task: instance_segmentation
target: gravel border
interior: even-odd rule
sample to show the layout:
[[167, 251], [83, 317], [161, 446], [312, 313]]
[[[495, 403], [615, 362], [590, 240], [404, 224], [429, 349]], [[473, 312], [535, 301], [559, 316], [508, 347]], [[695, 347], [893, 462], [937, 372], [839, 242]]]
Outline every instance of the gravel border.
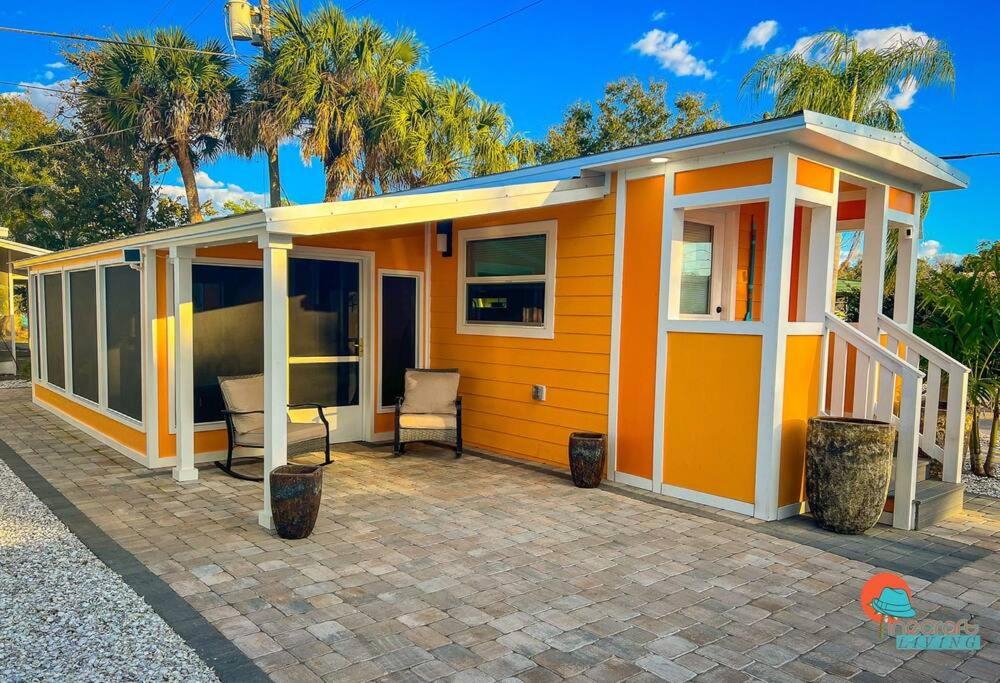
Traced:
[[[994, 477], [979, 477], [971, 473], [971, 460], [966, 456], [963, 469], [962, 482], [966, 485], [966, 494], [981, 495], [1000, 499], [1000, 468], [994, 467]], [[985, 457], [988, 446], [990, 419], [980, 419], [979, 431], [981, 450]]]
[[102, 531], [0, 439], [0, 597], [0, 679], [16, 681], [267, 681], [265, 674], [160, 579]]

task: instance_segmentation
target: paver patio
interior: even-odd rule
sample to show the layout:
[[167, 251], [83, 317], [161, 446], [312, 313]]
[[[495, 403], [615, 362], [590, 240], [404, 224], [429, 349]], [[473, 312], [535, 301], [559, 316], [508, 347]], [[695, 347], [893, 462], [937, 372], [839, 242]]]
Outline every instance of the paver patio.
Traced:
[[[0, 437], [101, 528], [173, 588], [276, 680], [522, 681], [717, 680], [998, 680], [1000, 669], [1000, 509], [995, 499], [970, 498], [962, 516], [923, 533], [846, 538], [815, 531], [807, 522], [764, 523], [679, 502], [656, 503], [613, 490], [576, 490], [566, 479], [538, 469], [471, 455], [457, 461], [441, 450], [417, 449], [397, 460], [384, 449], [341, 446], [325, 478], [324, 505], [313, 536], [303, 541], [282, 541], [257, 525], [261, 485], [228, 478], [214, 468], [202, 468], [198, 483], [179, 485], [165, 472], [150, 472], [32, 405], [26, 389], [0, 393]], [[979, 653], [899, 651], [860, 611], [858, 597], [862, 584], [877, 571], [913, 566], [907, 578], [918, 615], [939, 619], [973, 618], [985, 644]]]

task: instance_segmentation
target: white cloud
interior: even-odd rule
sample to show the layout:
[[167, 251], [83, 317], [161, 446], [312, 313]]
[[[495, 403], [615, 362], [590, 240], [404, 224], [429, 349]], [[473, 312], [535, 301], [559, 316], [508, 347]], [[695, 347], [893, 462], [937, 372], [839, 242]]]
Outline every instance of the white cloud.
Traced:
[[[215, 208], [221, 212], [226, 201], [233, 200], [248, 200], [262, 207], [266, 205], [268, 195], [245, 190], [238, 185], [213, 179], [205, 171], [197, 171], [195, 175], [196, 184], [201, 202], [205, 202], [211, 200]], [[186, 197], [185, 190], [182, 184], [163, 184], [160, 189], [163, 194], [186, 204]]]
[[758, 23], [751, 28], [742, 42], [741, 46], [741, 50], [745, 51], [754, 47], [763, 48], [775, 36], [778, 31], [779, 26], [777, 20], [765, 20]]
[[891, 97], [886, 99], [895, 110], [902, 111], [907, 109], [912, 106], [918, 87], [915, 81], [912, 77], [908, 77], [900, 81], [897, 84], [898, 91]]
[[[927, 33], [915, 30], [908, 24], [889, 27], [856, 30], [852, 35], [857, 41], [859, 50], [879, 50], [894, 47], [906, 41], [916, 41], [922, 44], [933, 40]], [[885, 93], [884, 97], [888, 103], [896, 109], [902, 111], [911, 107], [918, 89], [917, 85], [912, 79], [908, 78], [898, 82], [895, 89]], [[814, 59], [818, 56], [810, 47], [816, 35], [809, 35], [798, 38], [791, 51], [801, 54], [808, 59]]]
[[942, 244], [937, 240], [924, 240], [920, 245], [918, 253], [918, 257], [939, 265], [948, 264], [956, 264], [962, 259], [962, 255], [954, 252], [941, 252]]
[[64, 69], [68, 65], [61, 61], [57, 61], [55, 62], [46, 64], [45, 66], [50, 69]]
[[667, 12], [663, 10], [658, 10], [653, 13], [652, 18], [653, 21], [659, 21], [663, 19], [667, 16]]
[[195, 174], [196, 183], [199, 188], [214, 189], [222, 188], [226, 187], [226, 183], [212, 179], [205, 171], [196, 171]]
[[688, 42], [679, 38], [678, 34], [657, 29], [651, 29], [639, 40], [632, 45], [631, 49], [636, 50], [641, 54], [655, 58], [660, 62], [661, 67], [679, 76], [699, 76], [709, 79], [713, 77], [714, 73], [705, 61], [697, 58], [691, 52], [691, 47]]
[[936, 240], [925, 240], [920, 245], [918, 254], [920, 258], [929, 259], [933, 259], [939, 252], [942, 244]]
[[73, 79], [66, 79], [52, 83], [46, 83], [23, 81], [18, 84], [24, 87], [19, 90], [0, 93], [0, 97], [14, 98], [26, 100], [51, 118], [55, 117], [63, 111], [62, 95], [52, 91], [37, 89], [41, 87], [66, 90], [73, 88], [74, 83]]

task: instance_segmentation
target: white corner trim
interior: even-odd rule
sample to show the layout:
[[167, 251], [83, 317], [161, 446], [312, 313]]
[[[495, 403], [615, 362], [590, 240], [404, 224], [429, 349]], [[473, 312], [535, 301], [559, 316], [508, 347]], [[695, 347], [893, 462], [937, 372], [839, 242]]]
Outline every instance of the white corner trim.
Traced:
[[617, 435], [619, 403], [620, 350], [623, 286], [626, 202], [627, 198], [627, 174], [619, 170], [616, 180], [615, 223], [613, 271], [611, 339], [609, 378], [608, 417], [608, 455], [607, 470], [614, 478], [617, 464]]
[[754, 516], [755, 504], [715, 495], [663, 483], [660, 488], [660, 494], [691, 502], [702, 504], [748, 516]]
[[118, 452], [147, 467], [147, 456], [124, 445], [66, 413], [60, 409], [33, 395], [33, 403], [37, 406], [60, 418], [74, 427]]
[[806, 501], [802, 501], [782, 506], [778, 508], [777, 515], [777, 520], [785, 519], [803, 514], [808, 511], [808, 504]]
[[796, 156], [786, 150], [775, 154], [773, 167], [772, 190], [769, 200], [765, 251], [763, 268], [766, 275], [763, 285], [761, 321], [765, 324], [762, 341], [756, 448], [755, 497], [752, 514], [759, 519], [772, 520], [776, 518], [779, 481], [782, 420], [788, 316], [793, 224], [794, 220]]
[[617, 483], [623, 484], [643, 490], [652, 492], [654, 489], [652, 480], [629, 474], [622, 472], [611, 472], [611, 480]]

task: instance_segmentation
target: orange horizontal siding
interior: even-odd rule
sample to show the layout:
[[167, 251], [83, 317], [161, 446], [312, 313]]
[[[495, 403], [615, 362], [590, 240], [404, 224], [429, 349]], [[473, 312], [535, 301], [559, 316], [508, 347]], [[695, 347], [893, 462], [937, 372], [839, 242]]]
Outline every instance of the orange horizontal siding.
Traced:
[[894, 187], [889, 187], [889, 208], [908, 214], [913, 215], [915, 210], [915, 194], [901, 190]]
[[796, 168], [796, 184], [800, 186], [807, 187], [827, 192], [833, 192], [834, 169], [828, 166], [823, 165], [800, 157], [797, 161]]
[[674, 185], [674, 195], [681, 195], [749, 186], [767, 184], [771, 182], [772, 174], [772, 158], [763, 159], [680, 172], [675, 174]]
[[[569, 433], [584, 430], [607, 432], [607, 408], [614, 236], [614, 195], [596, 201], [454, 221], [455, 238], [466, 229], [549, 220], [557, 221], [555, 332], [554, 339], [530, 339], [457, 333], [457, 259], [434, 252], [431, 271], [431, 367], [457, 367], [462, 375], [460, 390], [463, 396], [463, 435], [469, 447], [566, 467]], [[547, 400], [541, 403], [530, 398], [533, 383], [547, 386]]]
[[782, 419], [781, 456], [779, 471], [779, 507], [805, 500], [805, 453], [807, 420], [818, 413], [818, 407], [822, 336], [795, 335], [787, 338]]
[[664, 429], [664, 483], [704, 493], [749, 503], [754, 503], [758, 406], [761, 363], [761, 336], [668, 333], [666, 397]]
[[146, 455], [146, 440], [144, 432], [128, 426], [95, 410], [89, 408], [57, 392], [51, 390], [39, 384], [35, 384], [35, 395], [36, 399], [51, 406], [70, 417], [140, 455]]

